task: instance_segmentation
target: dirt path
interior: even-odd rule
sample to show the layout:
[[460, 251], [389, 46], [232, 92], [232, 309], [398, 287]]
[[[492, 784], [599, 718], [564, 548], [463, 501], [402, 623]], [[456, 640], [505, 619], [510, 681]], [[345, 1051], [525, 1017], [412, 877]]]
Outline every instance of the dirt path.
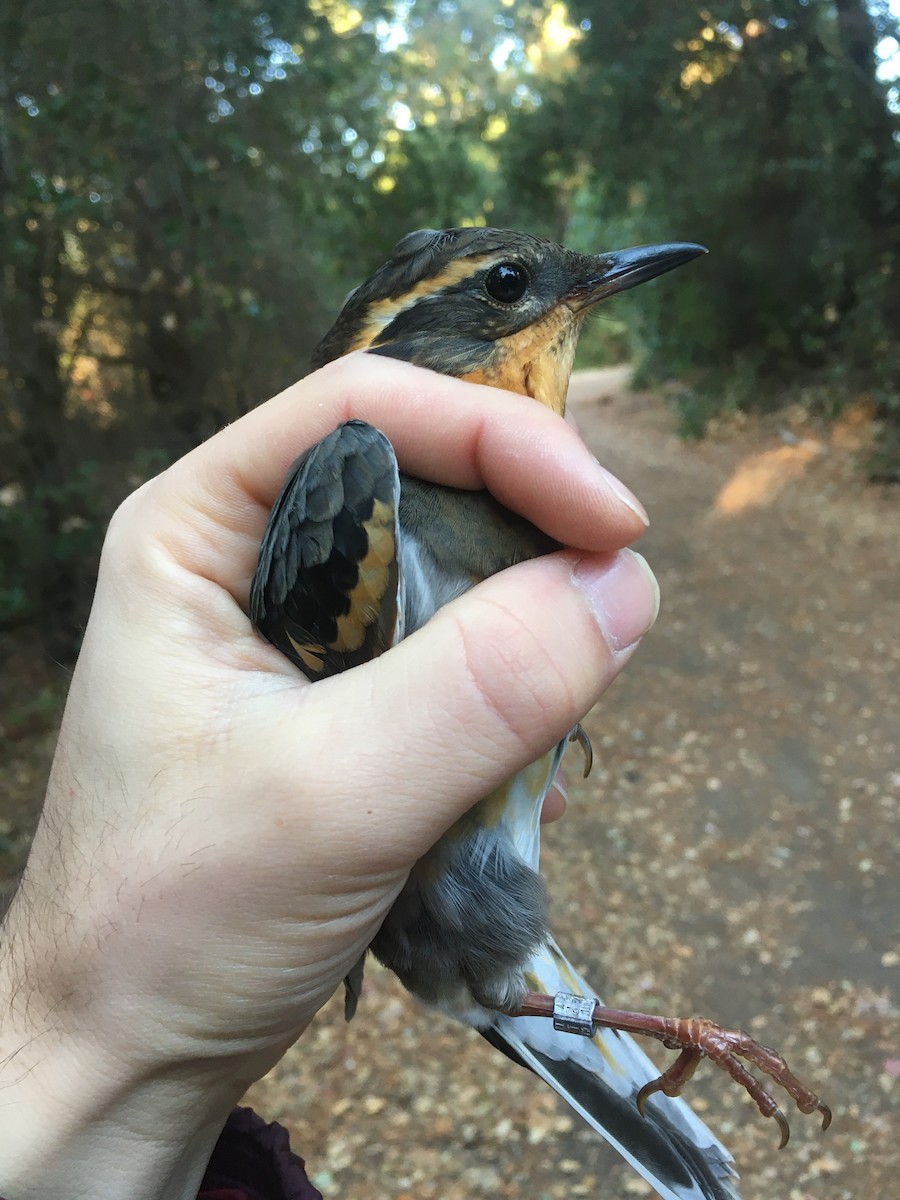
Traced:
[[[840, 451], [757, 427], [697, 446], [678, 441], [660, 401], [623, 392], [624, 371], [582, 373], [573, 384], [573, 408], [594, 451], [647, 503], [653, 523], [641, 546], [660, 578], [664, 601], [658, 625], [627, 672], [588, 720], [598, 761], [590, 782], [573, 789], [567, 818], [547, 832], [544, 860], [559, 938], [610, 1004], [683, 1014], [702, 1013], [746, 1028], [780, 1049], [836, 1109], [834, 1127], [821, 1136], [814, 1121], [790, 1114], [794, 1139], [779, 1155], [776, 1130], [721, 1073], [702, 1069], [693, 1092], [695, 1103], [735, 1153], [748, 1200], [878, 1200], [897, 1194], [900, 1039], [896, 929], [897, 813], [900, 785], [897, 680], [900, 675], [900, 527], [896, 498], [854, 483]], [[251, 1102], [286, 1123], [325, 1197], [377, 1200], [586, 1197], [615, 1200], [650, 1194], [546, 1088], [451, 1023], [417, 1008], [387, 974], [372, 968], [359, 1019], [347, 1028], [335, 1001], [275, 1073], [252, 1090]], [[40, 749], [17, 748], [17, 779], [39, 779], [48, 739]]]

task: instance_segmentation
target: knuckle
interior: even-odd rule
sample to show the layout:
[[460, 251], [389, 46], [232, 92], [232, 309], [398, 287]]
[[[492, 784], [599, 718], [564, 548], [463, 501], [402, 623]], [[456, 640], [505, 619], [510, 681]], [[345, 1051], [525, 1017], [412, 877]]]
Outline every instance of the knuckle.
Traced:
[[497, 600], [481, 600], [482, 611], [475, 622], [457, 622], [465, 672], [481, 703], [490, 722], [512, 738], [518, 749], [534, 750], [536, 739], [555, 740], [576, 718], [573, 690], [560, 663], [520, 614]]

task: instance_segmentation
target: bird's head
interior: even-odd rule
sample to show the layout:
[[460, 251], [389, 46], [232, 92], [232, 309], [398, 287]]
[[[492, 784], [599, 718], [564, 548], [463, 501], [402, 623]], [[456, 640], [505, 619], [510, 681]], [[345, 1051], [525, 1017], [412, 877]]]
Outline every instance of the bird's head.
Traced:
[[388, 261], [349, 295], [336, 322], [313, 354], [314, 368], [359, 348], [408, 361], [435, 371], [531, 396], [562, 413], [579, 330], [586, 312], [602, 300], [670, 270], [705, 252], [700, 245], [685, 243], [645, 246], [594, 255], [580, 254], [543, 239], [514, 231], [482, 228], [420, 230], [409, 234], [396, 245]]

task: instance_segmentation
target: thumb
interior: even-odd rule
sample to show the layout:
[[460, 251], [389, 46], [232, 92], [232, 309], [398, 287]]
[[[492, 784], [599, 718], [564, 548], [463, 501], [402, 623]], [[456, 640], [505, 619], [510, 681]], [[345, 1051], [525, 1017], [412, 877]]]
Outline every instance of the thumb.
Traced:
[[613, 680], [657, 615], [659, 594], [655, 579], [642, 556], [626, 549], [610, 555], [558, 553], [518, 565], [495, 576], [439, 611], [429, 623], [377, 660], [311, 687], [327, 703], [306, 709], [315, 726], [306, 730], [318, 748], [314, 763], [303, 761], [307, 783], [334, 794], [333, 764], [344, 761], [359, 785], [333, 800], [332, 819], [345, 823], [352, 808], [361, 859], [371, 868], [377, 859], [387, 869], [411, 865], [474, 803], [564, 738]]

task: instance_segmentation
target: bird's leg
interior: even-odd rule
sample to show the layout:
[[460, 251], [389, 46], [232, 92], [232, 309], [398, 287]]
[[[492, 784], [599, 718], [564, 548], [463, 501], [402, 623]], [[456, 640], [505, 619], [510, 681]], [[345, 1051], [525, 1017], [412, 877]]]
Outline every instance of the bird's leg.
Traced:
[[[608, 1008], [596, 1002], [587, 1019], [591, 1024], [582, 1031], [589, 1034], [593, 1028], [603, 1027], [653, 1038], [681, 1052], [674, 1063], [656, 1079], [641, 1087], [635, 1100], [642, 1115], [647, 1098], [658, 1092], [671, 1097], [678, 1096], [693, 1075], [702, 1058], [708, 1058], [727, 1073], [750, 1094], [763, 1116], [775, 1119], [781, 1131], [781, 1148], [787, 1144], [790, 1130], [787, 1121], [771, 1095], [738, 1059], [746, 1059], [785, 1090], [803, 1114], [818, 1111], [822, 1116], [822, 1130], [828, 1129], [832, 1118], [831, 1109], [791, 1072], [782, 1056], [739, 1030], [728, 1030], [705, 1018], [669, 1018]], [[559, 1013], [560, 997], [528, 992], [517, 1015], [554, 1016], [554, 1009]], [[565, 996], [567, 1000], [584, 1002], [581, 998]]]
[[584, 756], [583, 778], [587, 778], [590, 774], [593, 763], [593, 752], [591, 740], [581, 724], [582, 723], [578, 723], [569, 736], [569, 743], [578, 742]]

